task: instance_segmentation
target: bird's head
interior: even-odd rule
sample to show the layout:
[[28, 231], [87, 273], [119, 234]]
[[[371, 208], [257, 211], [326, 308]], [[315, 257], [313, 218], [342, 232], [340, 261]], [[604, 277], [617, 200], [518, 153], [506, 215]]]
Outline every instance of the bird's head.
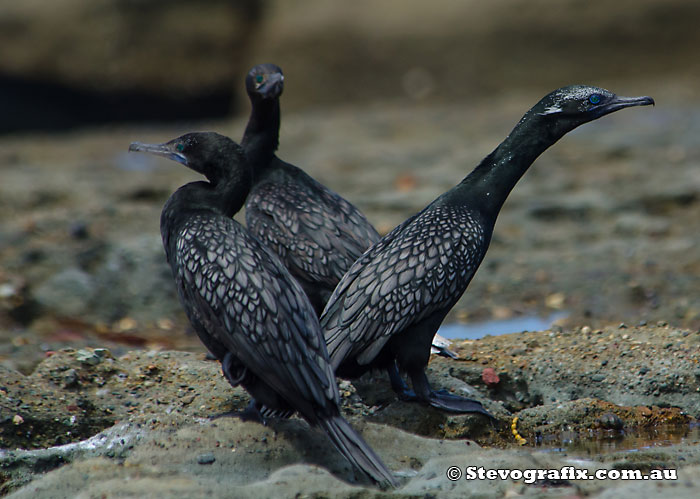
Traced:
[[572, 85], [557, 89], [544, 97], [533, 107], [527, 115], [541, 117], [547, 121], [551, 121], [550, 129], [562, 135], [583, 124], [594, 120], [611, 113], [628, 107], [637, 106], [654, 105], [654, 100], [649, 96], [634, 97], [622, 97], [602, 88], [584, 85]]
[[279, 98], [283, 90], [284, 76], [280, 67], [273, 64], [260, 64], [252, 68], [249, 72], [246, 78], [246, 88], [248, 95], [252, 98], [257, 96], [263, 99], [274, 99]]
[[214, 132], [191, 132], [161, 144], [149, 144], [134, 142], [129, 146], [129, 151], [144, 152], [162, 156], [183, 164], [193, 170], [206, 176], [209, 181], [216, 184], [224, 177], [234, 177], [247, 178], [249, 174], [249, 167], [244, 152], [238, 144], [229, 138]]

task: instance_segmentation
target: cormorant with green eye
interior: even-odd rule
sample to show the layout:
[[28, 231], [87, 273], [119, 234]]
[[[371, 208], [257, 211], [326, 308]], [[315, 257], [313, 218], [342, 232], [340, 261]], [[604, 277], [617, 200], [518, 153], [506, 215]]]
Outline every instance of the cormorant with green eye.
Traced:
[[380, 236], [362, 213], [348, 201], [315, 180], [299, 168], [281, 160], [276, 155], [279, 140], [280, 112], [279, 98], [282, 93], [284, 77], [280, 68], [273, 64], [262, 64], [252, 68], [246, 78], [246, 87], [252, 106], [251, 114], [241, 143], [253, 167], [253, 186], [246, 202], [246, 223], [249, 230], [280, 257], [291, 273], [300, 283], [310, 299], [318, 315], [320, 315], [331, 293], [349, 267], [372, 244], [379, 240]]
[[[507, 138], [459, 184], [439, 197], [423, 210], [401, 224], [374, 245], [355, 262], [334, 291], [321, 318], [332, 365], [340, 377], [357, 377], [372, 368], [382, 368], [388, 371], [392, 386], [405, 400], [416, 400], [444, 410], [458, 412], [486, 412], [477, 402], [444, 392], [432, 391], [424, 370], [429, 357], [432, 338], [446, 315], [465, 291], [486, 253], [498, 213], [513, 187], [538, 156], [567, 133], [580, 125], [627, 107], [654, 104], [650, 97], [624, 98], [597, 87], [575, 85], [558, 89], [547, 95], [525, 114]], [[412, 381], [413, 391], [409, 390], [399, 372], [406, 372]]]
[[181, 163], [206, 177], [209, 182], [192, 182], [178, 189], [167, 201], [161, 214], [161, 232], [167, 259], [171, 267], [180, 299], [191, 322], [203, 343], [221, 361], [226, 376], [233, 386], [240, 384], [253, 396], [256, 409], [262, 408], [281, 413], [298, 412], [309, 424], [321, 426], [339, 451], [358, 469], [378, 483], [396, 485], [396, 480], [380, 459], [340, 414], [339, 393], [317, 317], [306, 295], [274, 253], [231, 218], [243, 205], [251, 185], [251, 172], [242, 149], [227, 137], [211, 132], [187, 134], [163, 144], [132, 143], [129, 150], [153, 153]]

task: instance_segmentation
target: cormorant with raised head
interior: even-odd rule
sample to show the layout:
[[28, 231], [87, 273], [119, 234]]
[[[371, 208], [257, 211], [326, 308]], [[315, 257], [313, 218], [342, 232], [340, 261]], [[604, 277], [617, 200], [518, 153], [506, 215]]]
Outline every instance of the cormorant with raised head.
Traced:
[[163, 144], [132, 143], [129, 150], [153, 153], [177, 161], [204, 175], [208, 181], [192, 182], [178, 189], [167, 201], [161, 214], [161, 231], [167, 259], [173, 272], [179, 296], [189, 318], [202, 341], [222, 363], [225, 374], [233, 385], [240, 384], [251, 394], [257, 406], [278, 412], [297, 411], [309, 424], [321, 426], [341, 453], [356, 467], [378, 483], [396, 485], [396, 480], [380, 459], [340, 414], [338, 390], [316, 314], [303, 291], [276, 256], [231, 217], [242, 207], [251, 185], [250, 167], [241, 148], [227, 137], [211, 132], [187, 134]]
[[[332, 365], [339, 377], [357, 377], [371, 368], [383, 368], [388, 371], [393, 388], [406, 400], [417, 400], [441, 409], [456, 412], [486, 412], [477, 402], [444, 392], [432, 391], [424, 370], [429, 358], [431, 342], [441, 322], [464, 292], [486, 253], [498, 213], [511, 190], [537, 157], [568, 132], [580, 125], [627, 107], [654, 104], [650, 97], [624, 98], [597, 87], [576, 85], [558, 89], [547, 95], [525, 114], [507, 138], [459, 184], [439, 197], [423, 210], [401, 224], [370, 248], [349, 270], [333, 293], [321, 317]], [[400, 372], [406, 372], [412, 381], [413, 391], [408, 390]]]
[[282, 93], [284, 77], [280, 68], [273, 64], [261, 64], [252, 68], [246, 78], [246, 89], [252, 105], [252, 110], [241, 144], [250, 160], [253, 172], [253, 185], [245, 205], [247, 227], [256, 237], [276, 253], [294, 277], [300, 282], [319, 316], [339, 281], [355, 260], [371, 245], [380, 239], [379, 234], [355, 206], [311, 177], [299, 168], [281, 160], [276, 155], [279, 140], [280, 112], [279, 98]]

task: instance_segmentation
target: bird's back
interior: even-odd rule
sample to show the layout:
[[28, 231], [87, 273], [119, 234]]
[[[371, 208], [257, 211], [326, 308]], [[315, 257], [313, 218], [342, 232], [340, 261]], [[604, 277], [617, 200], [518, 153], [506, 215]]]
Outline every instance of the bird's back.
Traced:
[[350, 266], [366, 249], [380, 238], [376, 231], [359, 210], [346, 200], [321, 184], [299, 169], [276, 158], [275, 164], [261, 181], [256, 183], [246, 201], [246, 221], [249, 231], [279, 256], [295, 278], [307, 286], [321, 287], [330, 294]]
[[337, 411], [338, 392], [318, 323], [311, 306], [301, 288], [275, 256], [234, 220], [217, 214], [199, 213], [188, 218], [177, 228], [168, 258], [172, 266], [180, 296], [190, 319], [199, 322], [216, 344], [224, 345], [250, 371], [303, 415], [313, 420], [317, 410]]
[[459, 206], [435, 202], [420, 213], [404, 222], [367, 251], [349, 270], [333, 293], [321, 319], [332, 364], [335, 369], [350, 358], [361, 365], [369, 365], [391, 337], [436, 314], [446, 314], [463, 293], [483, 258], [490, 239], [491, 230], [484, 226], [478, 213]]

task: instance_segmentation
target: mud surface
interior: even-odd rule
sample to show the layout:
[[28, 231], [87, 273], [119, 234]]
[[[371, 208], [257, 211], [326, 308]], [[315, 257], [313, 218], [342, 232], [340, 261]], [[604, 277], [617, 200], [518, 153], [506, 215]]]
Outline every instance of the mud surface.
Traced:
[[[494, 426], [475, 416], [453, 416], [397, 401], [382, 375], [341, 386], [347, 416], [405, 482], [395, 495], [578, 496], [667, 495], [697, 497], [700, 459], [694, 425], [699, 413], [700, 243], [700, 110], [662, 85], [647, 89], [614, 88], [621, 93], [648, 93], [657, 99], [657, 107], [629, 110], [580, 128], [544, 154], [520, 182], [503, 209], [486, 260], [446, 323], [567, 314], [551, 330], [454, 343], [461, 360], [434, 359], [429, 374], [435, 385], [476, 397], [499, 418]], [[106, 129], [58, 135], [25, 135], [0, 138], [0, 365], [2, 369], [0, 427], [2, 490], [18, 497], [131, 496], [272, 496], [282, 487], [291, 494], [373, 497], [381, 494], [357, 477], [322, 435], [295, 419], [263, 427], [229, 418], [210, 420], [211, 416], [245, 406], [247, 395], [226, 385], [215, 363], [204, 360], [203, 348], [186, 326], [163, 255], [158, 230], [159, 212], [170, 191], [197, 177], [175, 163], [125, 153], [130, 140], [162, 141], [193, 129], [214, 129], [238, 138], [243, 120], [154, 129]], [[447, 106], [340, 108], [284, 115], [280, 156], [295, 163], [360, 206], [383, 233], [462, 179], [509, 131], [525, 110], [540, 97], [539, 93]], [[679, 469], [679, 480], [654, 483], [584, 480], [528, 485], [512, 480], [451, 482], [444, 476], [448, 466], [559, 468], [570, 463], [589, 469]], [[649, 431], [649, 441], [635, 452], [568, 447], [573, 441], [619, 440], [638, 431]]]

